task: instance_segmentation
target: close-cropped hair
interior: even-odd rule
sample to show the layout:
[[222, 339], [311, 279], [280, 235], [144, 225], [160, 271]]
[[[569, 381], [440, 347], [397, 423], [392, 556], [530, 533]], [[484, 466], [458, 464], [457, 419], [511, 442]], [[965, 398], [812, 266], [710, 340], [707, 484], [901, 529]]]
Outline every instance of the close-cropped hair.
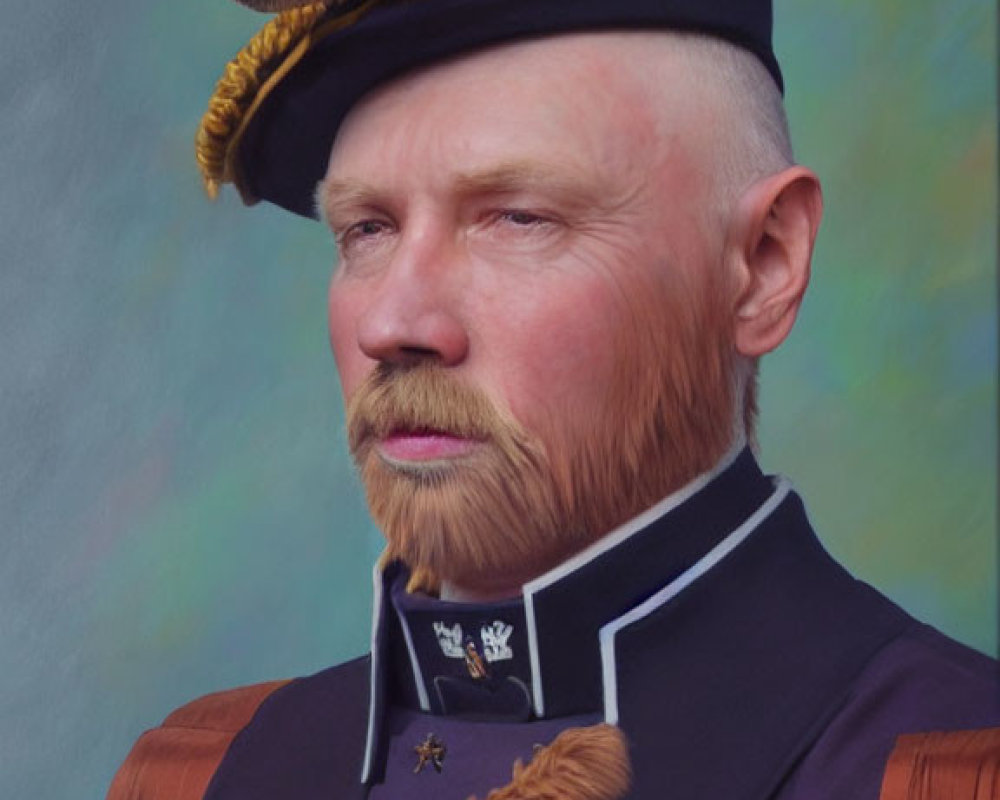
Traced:
[[779, 172], [795, 162], [788, 121], [781, 91], [768, 71], [756, 56], [744, 48], [719, 38], [695, 33], [670, 32], [664, 35], [676, 47], [680, 47], [685, 58], [681, 61], [691, 70], [689, 77], [696, 90], [717, 99], [721, 116], [714, 140], [716, 146], [715, 165], [716, 190], [713, 207], [726, 221], [730, 207], [747, 188], [759, 179]]
[[[738, 199], [757, 180], [779, 172], [794, 164], [794, 154], [788, 120], [781, 91], [768, 71], [755, 55], [742, 47], [721, 39], [696, 33], [671, 32], [666, 34], [672, 46], [680, 47], [685, 57], [682, 61], [691, 71], [689, 77], [698, 90], [709, 94], [720, 112], [718, 129], [714, 132], [713, 191], [706, 214], [706, 224], [724, 234]], [[748, 441], [756, 446], [756, 424], [758, 413], [759, 359], [737, 360], [733, 377], [736, 384], [734, 394], [738, 404], [735, 417]]]

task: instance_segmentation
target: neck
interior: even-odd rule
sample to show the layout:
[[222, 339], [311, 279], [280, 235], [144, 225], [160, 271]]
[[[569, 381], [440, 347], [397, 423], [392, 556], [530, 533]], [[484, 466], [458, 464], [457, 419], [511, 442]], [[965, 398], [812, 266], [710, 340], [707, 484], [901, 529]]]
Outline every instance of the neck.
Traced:
[[443, 581], [440, 592], [440, 599], [444, 601], [466, 603], [492, 603], [510, 599], [520, 596], [521, 592], [521, 584], [484, 588], [470, 588]]

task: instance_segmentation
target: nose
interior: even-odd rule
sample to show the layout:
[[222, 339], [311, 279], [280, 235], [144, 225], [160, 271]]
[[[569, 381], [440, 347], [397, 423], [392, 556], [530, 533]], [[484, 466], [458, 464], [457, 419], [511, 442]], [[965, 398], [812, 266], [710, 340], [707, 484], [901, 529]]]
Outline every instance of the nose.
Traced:
[[372, 360], [402, 365], [410, 365], [422, 361], [433, 361], [443, 366], [456, 366], [467, 357], [469, 345], [469, 337], [458, 304], [458, 285], [460, 265], [442, 249], [401, 243], [400, 250], [382, 277], [369, 305], [359, 317], [357, 323], [357, 340], [361, 351]]

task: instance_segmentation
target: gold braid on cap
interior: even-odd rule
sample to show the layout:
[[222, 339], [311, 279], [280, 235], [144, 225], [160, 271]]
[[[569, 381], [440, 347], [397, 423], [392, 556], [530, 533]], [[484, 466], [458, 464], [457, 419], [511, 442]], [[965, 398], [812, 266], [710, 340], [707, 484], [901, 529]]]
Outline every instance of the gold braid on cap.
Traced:
[[236, 0], [241, 4], [257, 11], [270, 12], [277, 12], [286, 10], [290, 8], [308, 5], [311, 0]]
[[253, 104], [261, 87], [274, 72], [288, 54], [311, 30], [330, 5], [330, 0], [323, 0], [283, 11], [269, 21], [227, 65], [209, 101], [208, 108], [201, 121], [195, 140], [196, 158], [207, 194], [214, 199], [223, 183], [235, 181], [230, 152], [241, 130], [248, 111]]

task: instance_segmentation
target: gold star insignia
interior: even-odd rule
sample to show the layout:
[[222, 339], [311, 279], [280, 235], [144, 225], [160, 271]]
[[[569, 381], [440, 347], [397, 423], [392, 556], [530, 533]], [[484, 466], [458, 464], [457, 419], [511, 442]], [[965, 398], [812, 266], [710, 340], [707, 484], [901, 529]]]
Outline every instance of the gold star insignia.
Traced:
[[445, 746], [433, 733], [429, 733], [423, 742], [415, 747], [414, 750], [418, 757], [418, 762], [413, 773], [420, 773], [427, 764], [432, 765], [436, 772], [441, 773], [443, 766], [443, 762], [447, 752]]

